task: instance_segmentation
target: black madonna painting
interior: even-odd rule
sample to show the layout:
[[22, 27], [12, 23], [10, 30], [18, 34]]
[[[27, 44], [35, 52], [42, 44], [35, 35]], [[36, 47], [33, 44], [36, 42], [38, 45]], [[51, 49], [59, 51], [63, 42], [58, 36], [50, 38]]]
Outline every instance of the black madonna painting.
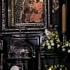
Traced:
[[[18, 24], [22, 24], [20, 23], [25, 24], [25, 23], [28, 24], [37, 24], [40, 23], [38, 24], [42, 23], [40, 24], [44, 23], [44, 19], [45, 15], [44, 17], [45, 13], [45, 4], [44, 0], [8, 0], [8, 22], [12, 21], [12, 25], [13, 23]], [[10, 17], [10, 18], [9, 19], [9, 17]]]

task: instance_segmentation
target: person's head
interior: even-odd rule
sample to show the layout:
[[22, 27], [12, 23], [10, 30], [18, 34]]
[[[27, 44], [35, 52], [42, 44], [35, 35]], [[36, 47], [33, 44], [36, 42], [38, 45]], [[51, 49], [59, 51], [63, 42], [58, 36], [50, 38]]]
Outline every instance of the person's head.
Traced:
[[17, 66], [12, 66], [10, 70], [19, 70], [19, 67]]

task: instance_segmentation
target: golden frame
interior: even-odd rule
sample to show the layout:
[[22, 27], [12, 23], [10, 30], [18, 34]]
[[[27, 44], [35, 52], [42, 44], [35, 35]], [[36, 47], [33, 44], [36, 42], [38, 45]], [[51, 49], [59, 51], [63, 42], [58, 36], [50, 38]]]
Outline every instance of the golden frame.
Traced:
[[[46, 0], [39, 0], [39, 3], [36, 3], [36, 0], [8, 0], [8, 26], [12, 26], [12, 27], [15, 26], [15, 27], [35, 26], [36, 27], [36, 26], [44, 26], [44, 25], [47, 21], [46, 21], [47, 19], [45, 19], [46, 18], [46, 15], [47, 13], [46, 13], [46, 4], [47, 2], [45, 2]], [[31, 5], [36, 6], [36, 7], [33, 7]], [[30, 1], [32, 1], [33, 3], [30, 3]], [[30, 4], [30, 6], [28, 4]], [[35, 3], [34, 3], [35, 2]], [[34, 5], [35, 4], [35, 5]], [[28, 6], [27, 6], [28, 5]], [[37, 5], [37, 6], [36, 5]], [[32, 7], [32, 8], [31, 7]], [[38, 7], [39, 7], [39, 8]]]

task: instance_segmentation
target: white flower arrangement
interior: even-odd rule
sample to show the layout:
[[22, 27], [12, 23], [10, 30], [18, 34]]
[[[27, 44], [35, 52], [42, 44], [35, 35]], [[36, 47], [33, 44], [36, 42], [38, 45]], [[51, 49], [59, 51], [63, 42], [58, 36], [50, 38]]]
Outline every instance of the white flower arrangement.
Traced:
[[53, 31], [55, 32], [51, 32], [46, 29], [45, 32], [47, 38], [46, 41], [41, 45], [43, 46], [47, 46], [47, 49], [54, 49], [55, 44], [57, 44], [58, 47], [60, 47], [60, 43], [59, 45], [60, 41], [59, 36], [58, 37], [58, 32]]
[[59, 36], [58, 32], [56, 31], [51, 32], [46, 29], [45, 32], [46, 37], [47, 37], [46, 41], [42, 44], [42, 46], [47, 48], [48, 50], [53, 49], [56, 47], [58, 50], [58, 48], [62, 48], [62, 51], [65, 51], [66, 49], [66, 48], [70, 47], [70, 41], [67, 41], [66, 39], [61, 42]]
[[62, 70], [64, 70], [62, 69], [67, 70], [67, 67], [64, 65], [50, 65], [48, 68], [48, 70], [59, 70], [57, 69]]

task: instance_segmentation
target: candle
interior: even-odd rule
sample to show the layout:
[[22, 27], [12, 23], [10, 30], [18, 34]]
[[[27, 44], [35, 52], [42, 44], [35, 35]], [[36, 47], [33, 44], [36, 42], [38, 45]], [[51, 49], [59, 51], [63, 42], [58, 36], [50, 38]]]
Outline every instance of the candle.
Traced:
[[64, 3], [62, 6], [62, 33], [65, 33], [66, 31], [66, 5]]

